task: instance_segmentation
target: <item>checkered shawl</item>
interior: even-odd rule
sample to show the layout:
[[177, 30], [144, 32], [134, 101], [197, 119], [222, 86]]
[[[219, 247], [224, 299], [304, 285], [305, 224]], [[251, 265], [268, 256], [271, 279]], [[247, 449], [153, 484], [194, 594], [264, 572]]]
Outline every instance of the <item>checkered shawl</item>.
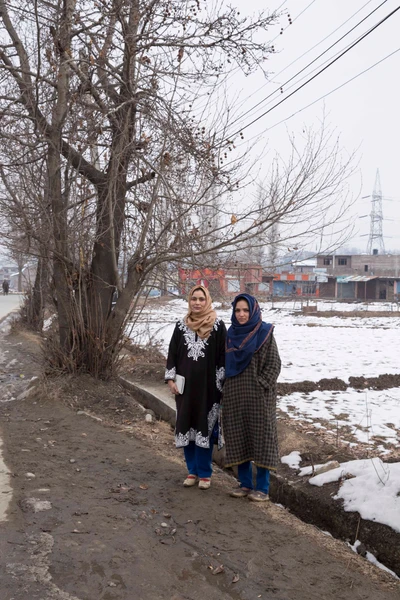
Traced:
[[223, 390], [222, 413], [222, 424], [226, 447], [226, 460], [225, 467], [234, 466], [250, 460], [259, 466], [273, 470], [277, 468], [279, 458], [276, 419], [276, 383], [281, 367], [281, 362], [277, 346], [272, 333], [266, 343], [254, 354], [250, 363], [244, 371], [233, 377], [226, 379]]

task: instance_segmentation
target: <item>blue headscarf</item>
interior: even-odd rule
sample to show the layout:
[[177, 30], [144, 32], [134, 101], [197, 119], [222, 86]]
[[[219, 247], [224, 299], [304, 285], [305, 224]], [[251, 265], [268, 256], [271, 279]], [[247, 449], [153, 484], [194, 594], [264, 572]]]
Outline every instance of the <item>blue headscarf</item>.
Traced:
[[[237, 295], [232, 303], [233, 309], [231, 320], [232, 325], [229, 328], [227, 333], [225, 369], [227, 378], [237, 375], [244, 371], [249, 364], [253, 355], [265, 342], [269, 337], [273, 330], [273, 325], [262, 322], [261, 310], [257, 301], [253, 296], [244, 293]], [[239, 324], [235, 314], [236, 303], [240, 300], [245, 300], [249, 306], [250, 316], [248, 321], [244, 325]]]

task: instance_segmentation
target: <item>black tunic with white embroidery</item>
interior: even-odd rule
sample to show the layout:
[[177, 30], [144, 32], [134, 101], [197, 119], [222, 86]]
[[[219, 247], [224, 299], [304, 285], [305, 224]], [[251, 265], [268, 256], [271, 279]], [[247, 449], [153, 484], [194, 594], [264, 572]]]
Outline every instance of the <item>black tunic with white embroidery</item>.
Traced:
[[185, 385], [183, 394], [176, 396], [177, 415], [175, 433], [176, 447], [185, 447], [193, 440], [198, 447], [210, 448], [210, 438], [217, 432], [218, 446], [223, 446], [218, 425], [222, 387], [225, 376], [225, 350], [226, 328], [222, 320], [216, 319], [213, 329], [207, 339], [201, 339], [197, 334], [187, 327], [183, 320], [177, 322], [169, 347], [165, 377], [165, 381], [174, 380], [176, 373], [185, 377]]

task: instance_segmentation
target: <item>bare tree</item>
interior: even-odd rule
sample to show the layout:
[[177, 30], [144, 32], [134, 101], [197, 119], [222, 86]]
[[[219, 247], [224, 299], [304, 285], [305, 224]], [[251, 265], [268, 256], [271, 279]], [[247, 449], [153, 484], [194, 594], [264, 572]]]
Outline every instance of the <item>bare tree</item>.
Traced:
[[[20, 226], [35, 242], [37, 254], [51, 258], [52, 285], [59, 326], [59, 367], [74, 371], [85, 370], [102, 377], [111, 375], [133, 299], [154, 275], [175, 265], [202, 261], [206, 253], [215, 261], [221, 253], [251, 246], [254, 239], [261, 239], [278, 221], [290, 240], [295, 232], [290, 226], [301, 222], [310, 235], [322, 226], [321, 216], [334, 201], [348, 172], [349, 163], [341, 164], [337, 148], [327, 156], [326, 151], [331, 142], [325, 131], [309, 140], [309, 147], [283, 167], [273, 166], [269, 185], [277, 200], [273, 203], [241, 202], [239, 211], [231, 196], [240, 193], [248, 167], [227, 134], [229, 112], [221, 101], [220, 89], [233, 65], [247, 72], [260, 67], [273, 49], [265, 41], [268, 28], [276, 22], [277, 15], [261, 14], [253, 20], [242, 16], [235, 8], [198, 0], [61, 0], [57, 3], [21, 1], [15, 4], [0, 0], [0, 15], [7, 37], [0, 45], [0, 106], [3, 176], [11, 191], [18, 167], [30, 156], [33, 164], [41, 166], [42, 179], [36, 178], [34, 200], [23, 197], [40, 226], [34, 228], [19, 218]], [[13, 159], [6, 151], [8, 140], [18, 149]], [[119, 290], [116, 307], [110, 310], [115, 289]], [[332, 215], [332, 221], [342, 218], [342, 209]]]

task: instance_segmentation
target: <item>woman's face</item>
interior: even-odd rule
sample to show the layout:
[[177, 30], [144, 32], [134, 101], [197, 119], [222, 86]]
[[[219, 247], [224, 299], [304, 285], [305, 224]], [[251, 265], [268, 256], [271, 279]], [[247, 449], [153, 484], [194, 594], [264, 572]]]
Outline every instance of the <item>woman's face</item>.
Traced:
[[192, 295], [190, 299], [190, 306], [191, 312], [195, 313], [199, 313], [203, 310], [204, 310], [206, 302], [206, 297], [204, 293], [200, 290], [195, 290]]
[[235, 314], [236, 318], [241, 325], [245, 324], [249, 320], [250, 316], [249, 306], [246, 300], [240, 300], [236, 303], [235, 310]]

